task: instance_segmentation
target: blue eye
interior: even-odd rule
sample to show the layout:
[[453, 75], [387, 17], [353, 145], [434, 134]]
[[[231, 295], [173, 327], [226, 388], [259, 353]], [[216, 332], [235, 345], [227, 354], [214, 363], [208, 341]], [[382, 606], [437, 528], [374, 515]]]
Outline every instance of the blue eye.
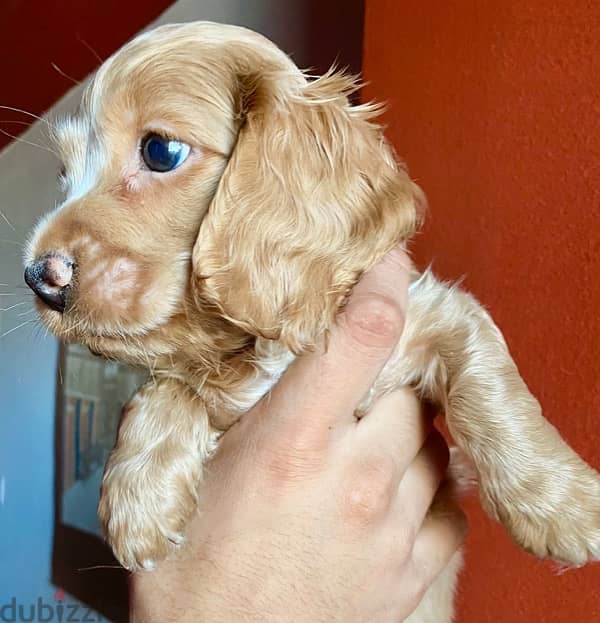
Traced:
[[191, 150], [190, 146], [179, 141], [169, 139], [157, 134], [149, 134], [142, 140], [141, 151], [143, 160], [150, 170], [158, 172], [165, 172], [173, 170], [182, 164], [187, 158]]

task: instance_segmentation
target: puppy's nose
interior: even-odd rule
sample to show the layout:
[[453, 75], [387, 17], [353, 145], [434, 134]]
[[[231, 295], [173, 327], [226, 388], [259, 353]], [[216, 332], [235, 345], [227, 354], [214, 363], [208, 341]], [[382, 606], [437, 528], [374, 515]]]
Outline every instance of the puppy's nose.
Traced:
[[73, 260], [60, 254], [53, 253], [44, 256], [33, 262], [26, 267], [24, 275], [25, 281], [35, 294], [51, 308], [60, 312], [64, 311], [67, 291], [73, 276]]

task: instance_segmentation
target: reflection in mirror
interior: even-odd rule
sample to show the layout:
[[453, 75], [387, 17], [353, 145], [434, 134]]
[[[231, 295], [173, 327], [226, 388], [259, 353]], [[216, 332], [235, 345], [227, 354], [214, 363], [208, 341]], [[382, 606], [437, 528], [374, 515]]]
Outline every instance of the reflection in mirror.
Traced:
[[62, 521], [66, 524], [95, 535], [101, 536], [97, 513], [100, 486], [105, 463], [114, 443], [122, 407], [130, 398], [138, 387], [145, 382], [148, 373], [96, 357], [80, 345], [68, 345], [65, 349], [62, 372], [63, 378], [61, 408], [62, 456]]

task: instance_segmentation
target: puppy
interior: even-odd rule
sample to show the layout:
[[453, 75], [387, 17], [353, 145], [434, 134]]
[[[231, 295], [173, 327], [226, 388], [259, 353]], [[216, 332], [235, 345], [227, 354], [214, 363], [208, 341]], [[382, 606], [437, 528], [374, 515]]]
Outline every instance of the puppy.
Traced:
[[[183, 538], [186, 522], [196, 508], [203, 465], [224, 430], [267, 393], [296, 355], [305, 352], [326, 334], [356, 281], [399, 241], [408, 241], [419, 225], [424, 199], [383, 137], [374, 105], [351, 106], [347, 96], [356, 88], [352, 79], [334, 71], [311, 81], [279, 49], [263, 37], [242, 28], [208, 23], [164, 26], [136, 38], [103, 64], [85, 95], [79, 112], [58, 125], [57, 143], [64, 160], [64, 202], [36, 227], [27, 249], [25, 279], [36, 293], [41, 320], [61, 339], [80, 342], [104, 356], [151, 369], [153, 380], [141, 388], [126, 408], [104, 478], [99, 511], [106, 536], [117, 557], [127, 569], [149, 568]], [[407, 383], [444, 411], [452, 437], [477, 468], [482, 505], [491, 516], [503, 523], [517, 544], [536, 555], [578, 566], [600, 558], [600, 477], [571, 450], [541, 414], [539, 406], [521, 378], [499, 330], [473, 296], [415, 271], [410, 285], [408, 317], [402, 341], [358, 411], [364, 414], [381, 395]], [[456, 558], [409, 620], [414, 623], [451, 621], [452, 594], [459, 562]]]

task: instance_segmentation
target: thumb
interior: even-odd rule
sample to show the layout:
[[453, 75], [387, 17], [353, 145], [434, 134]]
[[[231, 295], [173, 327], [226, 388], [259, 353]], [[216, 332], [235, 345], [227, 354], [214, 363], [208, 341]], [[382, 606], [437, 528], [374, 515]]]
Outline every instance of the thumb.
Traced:
[[296, 360], [271, 394], [269, 403], [280, 416], [296, 419], [301, 416], [304, 426], [311, 427], [313, 431], [328, 429], [337, 422], [350, 420], [357, 405], [373, 383], [397, 344], [403, 330], [407, 304], [408, 290], [411, 263], [404, 250], [398, 247], [385, 256], [375, 267], [363, 275], [331, 332], [327, 347], [305, 355]]

